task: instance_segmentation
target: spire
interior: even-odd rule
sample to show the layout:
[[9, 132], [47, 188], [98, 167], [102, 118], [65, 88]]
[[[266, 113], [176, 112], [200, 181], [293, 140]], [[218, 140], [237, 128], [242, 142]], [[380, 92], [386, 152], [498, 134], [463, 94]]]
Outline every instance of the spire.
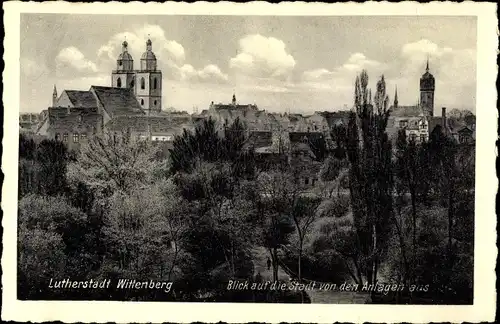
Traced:
[[426, 73], [427, 72], [429, 71], [429, 56], [427, 56]]
[[394, 107], [397, 108], [398, 106], [398, 99], [397, 90], [397, 86], [396, 84], [395, 92], [394, 103]]
[[233, 105], [236, 105], [236, 100], [235, 93], [233, 93], [232, 102]]
[[149, 39], [150, 35], [149, 33], [148, 35], [148, 39], [146, 43], [147, 52], [148, 51], [152, 51], [152, 42], [150, 38]]
[[57, 98], [58, 96], [56, 86], [54, 83], [53, 93], [52, 104], [53, 108], [54, 107], [56, 106]]
[[128, 43], [125, 39], [124, 42], [122, 44], [122, 52], [126, 52], [128, 49]]

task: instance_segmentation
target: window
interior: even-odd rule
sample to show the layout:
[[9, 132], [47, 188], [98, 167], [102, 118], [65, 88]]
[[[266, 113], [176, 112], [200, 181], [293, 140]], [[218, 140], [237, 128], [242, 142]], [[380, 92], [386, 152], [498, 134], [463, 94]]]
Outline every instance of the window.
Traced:
[[154, 103], [155, 107], [157, 104], [157, 100], [155, 100]]
[[145, 89], [145, 80], [142, 76], [141, 81], [141, 89]]
[[421, 134], [420, 136], [420, 140], [422, 143], [426, 141], [426, 135], [425, 134]]
[[413, 133], [408, 137], [410, 137], [410, 141], [411, 141], [415, 142], [417, 137], [417, 135]]
[[119, 66], [122, 66], [122, 61], [120, 59], [119, 64]]
[[304, 180], [305, 185], [308, 185], [309, 183], [309, 178], [305, 178], [305, 182]]
[[69, 134], [65, 133], [63, 135], [63, 142], [67, 142], [68, 140], [68, 135]]
[[73, 143], [78, 143], [79, 141], [79, 136], [76, 132], [74, 135], [73, 133]]
[[142, 98], [141, 100], [141, 104], [143, 107], [144, 103], [144, 100]]
[[60, 135], [61, 134], [57, 133], [55, 135], [55, 140], [58, 141], [60, 140]]
[[121, 78], [118, 78], [117, 81], [117, 87], [121, 87], [122, 86], [121, 83]]
[[77, 118], [78, 122], [81, 123], [82, 121], [82, 117], [80, 114]]
[[153, 83], [153, 89], [157, 89], [157, 78], [154, 78]]
[[408, 126], [408, 121], [404, 120], [400, 120], [402, 121], [399, 121], [399, 124], [400, 128], [403, 128]]
[[84, 133], [80, 135], [81, 140], [86, 140], [86, 136], [87, 138], [86, 133], [85, 135]]
[[130, 88], [133, 88], [135, 84], [135, 82], [134, 78], [133, 78], [130, 83]]

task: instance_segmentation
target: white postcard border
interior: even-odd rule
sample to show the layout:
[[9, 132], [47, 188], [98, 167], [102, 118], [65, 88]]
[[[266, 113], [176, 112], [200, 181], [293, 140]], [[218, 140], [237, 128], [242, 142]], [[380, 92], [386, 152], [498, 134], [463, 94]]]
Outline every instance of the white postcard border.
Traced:
[[[436, 2], [422, 4], [414, 2], [394, 3], [343, 3], [339, 4], [303, 3], [287, 3], [273, 4], [256, 2], [243, 4], [225, 2], [213, 3], [199, 2], [190, 4], [182, 3], [121, 3], [115, 2], [90, 4], [58, 2], [34, 3], [9, 2], [4, 4], [4, 55], [5, 69], [3, 74], [4, 132], [3, 143], [2, 170], [5, 175], [2, 192], [3, 225], [4, 230], [2, 264], [3, 274], [2, 278], [3, 292], [2, 319], [9, 320], [37, 322], [59, 320], [66, 322], [191, 322], [195, 321], [210, 322], [222, 321], [236, 323], [257, 321], [262, 322], [415, 322], [472, 322], [494, 320], [496, 300], [495, 285], [496, 280], [495, 267], [497, 254], [496, 237], [495, 197], [498, 185], [495, 170], [497, 128], [496, 91], [495, 85], [497, 73], [496, 58], [498, 45], [496, 7], [495, 3], [464, 3]], [[19, 66], [20, 48], [20, 13], [131, 14], [157, 14], [171, 15], [178, 14], [201, 15], [213, 14], [226, 15], [354, 15], [399, 15], [477, 16], [477, 82], [476, 113], [477, 117], [476, 156], [476, 206], [474, 276], [474, 306], [367, 305], [333, 305], [190, 303], [130, 302], [16, 301], [17, 184], [19, 120], [20, 70]]]

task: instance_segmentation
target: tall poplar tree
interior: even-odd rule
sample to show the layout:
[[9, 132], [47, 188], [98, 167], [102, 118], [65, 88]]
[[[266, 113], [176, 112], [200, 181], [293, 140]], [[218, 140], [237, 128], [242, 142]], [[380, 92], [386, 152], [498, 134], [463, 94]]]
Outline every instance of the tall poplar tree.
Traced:
[[356, 78], [354, 99], [355, 111], [351, 114], [348, 129], [348, 143], [347, 148], [350, 165], [349, 176], [350, 189], [356, 239], [357, 257], [356, 267], [358, 271], [366, 280], [370, 284], [376, 282], [380, 262], [387, 245], [392, 209], [392, 193], [393, 187], [391, 153], [391, 143], [386, 132], [386, 128], [389, 115], [388, 102], [384, 77], [378, 81], [375, 95], [372, 104], [371, 92], [368, 88], [368, 76], [365, 70]]

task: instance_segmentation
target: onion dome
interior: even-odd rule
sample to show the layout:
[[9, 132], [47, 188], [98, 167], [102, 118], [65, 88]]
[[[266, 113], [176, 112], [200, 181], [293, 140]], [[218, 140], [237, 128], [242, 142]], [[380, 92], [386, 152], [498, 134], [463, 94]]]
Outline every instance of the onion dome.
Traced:
[[149, 38], [146, 43], [146, 51], [142, 54], [141, 59], [141, 70], [146, 71], [152, 71], [156, 70], [157, 62], [156, 56], [155, 55], [152, 50], [152, 42]]
[[133, 60], [132, 56], [128, 53], [128, 45], [127, 41], [124, 41], [122, 44], [122, 53], [119, 54], [118, 60]]

